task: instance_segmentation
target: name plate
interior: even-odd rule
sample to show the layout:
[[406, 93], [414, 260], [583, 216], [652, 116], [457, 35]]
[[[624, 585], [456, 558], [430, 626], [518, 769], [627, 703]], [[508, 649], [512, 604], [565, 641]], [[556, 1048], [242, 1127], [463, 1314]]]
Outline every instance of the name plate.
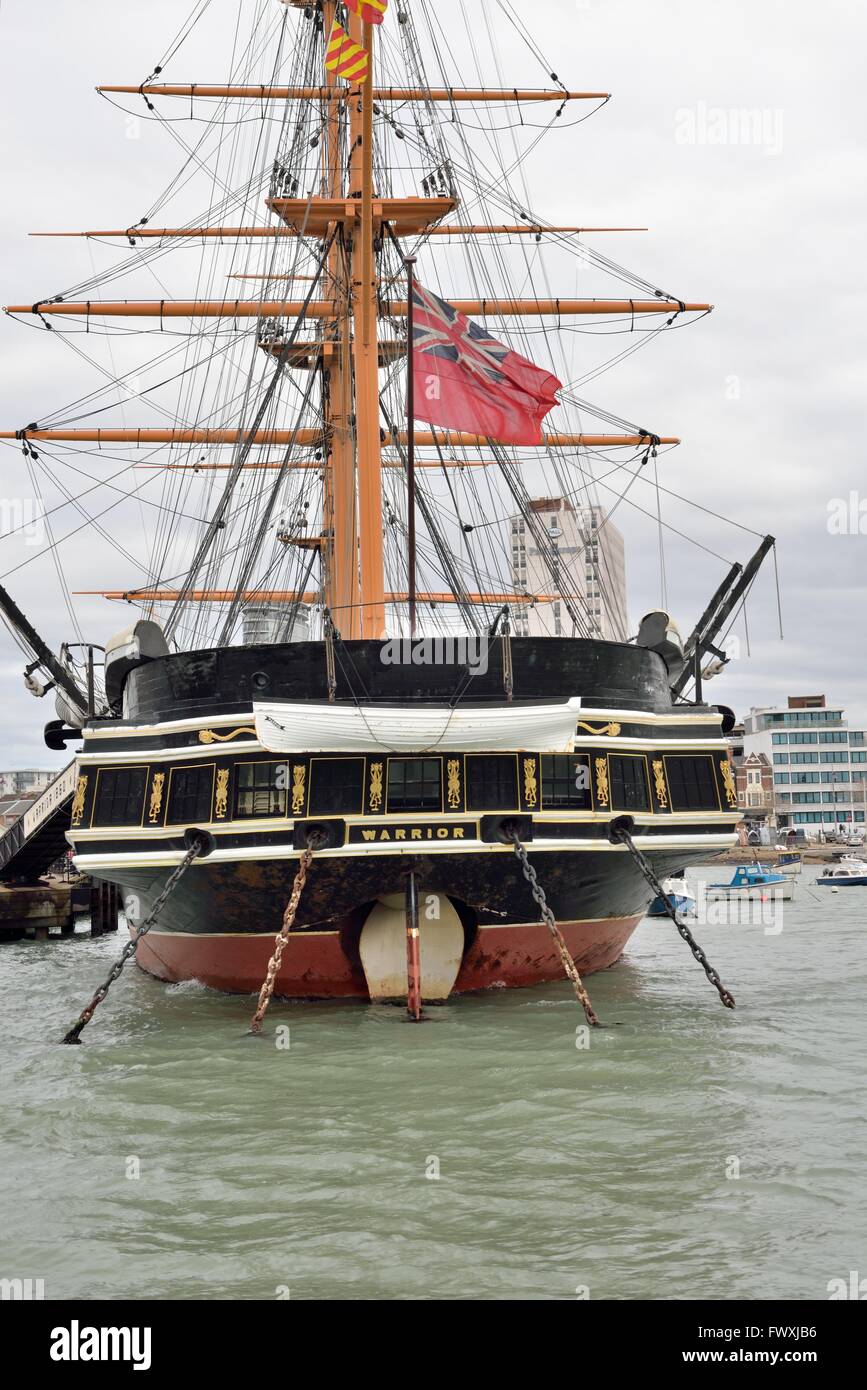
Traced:
[[474, 840], [478, 839], [478, 825], [474, 822], [426, 825], [415, 823], [368, 826], [351, 826], [349, 830], [349, 844], [383, 843], [414, 844]]

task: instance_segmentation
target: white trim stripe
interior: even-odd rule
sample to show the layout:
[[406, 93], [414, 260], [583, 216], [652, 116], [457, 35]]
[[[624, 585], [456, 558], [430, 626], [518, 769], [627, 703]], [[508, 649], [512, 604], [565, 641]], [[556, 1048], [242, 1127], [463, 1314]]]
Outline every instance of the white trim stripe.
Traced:
[[[78, 867], [94, 872], [104, 869], [141, 868], [178, 865], [184, 857], [184, 850], [132, 854], [76, 854], [74, 862]], [[737, 842], [734, 832], [728, 834], [667, 837], [635, 835], [632, 842], [644, 850], [674, 850], [700, 848], [711, 850], [730, 848]], [[201, 870], [214, 863], [242, 863], [270, 859], [298, 859], [300, 852], [287, 845], [215, 850], [204, 859], [193, 864]], [[354, 844], [317, 852], [317, 860], [349, 859], [369, 855], [419, 855], [420, 847], [417, 842], [400, 845], [393, 842], [370, 844]], [[626, 848], [603, 839], [579, 839], [530, 842], [528, 848], [531, 853], [553, 853], [571, 851], [591, 851], [605, 853], [627, 853]], [[450, 841], [424, 841], [424, 853], [429, 854], [446, 854], [458, 851], [461, 855], [493, 853], [513, 854], [512, 846], [493, 843]]]

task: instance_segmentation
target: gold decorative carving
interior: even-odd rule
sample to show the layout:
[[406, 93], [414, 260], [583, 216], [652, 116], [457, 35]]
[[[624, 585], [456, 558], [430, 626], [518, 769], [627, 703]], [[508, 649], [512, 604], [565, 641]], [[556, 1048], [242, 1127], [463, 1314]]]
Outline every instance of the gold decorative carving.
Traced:
[[720, 762], [719, 767], [724, 783], [724, 789], [729, 808], [736, 808], [738, 804], [737, 793], [733, 765], [729, 759], [725, 759]]
[[215, 813], [215, 818], [222, 819], [227, 816], [228, 796], [229, 768], [218, 768], [216, 774]]
[[530, 756], [523, 759], [524, 787], [524, 796], [525, 804], [529, 807], [536, 807], [538, 798], [538, 788], [536, 766], [536, 760]]
[[668, 794], [665, 777], [664, 764], [662, 760], [653, 760], [652, 767], [654, 777], [656, 797], [659, 807], [666, 810], [668, 806]]
[[292, 799], [291, 803], [293, 816], [303, 814], [306, 800], [306, 766], [299, 764], [293, 766]]
[[211, 744], [215, 742], [226, 742], [234, 739], [243, 734], [247, 734], [255, 736], [256, 731], [254, 727], [243, 726], [227, 734], [220, 734], [210, 729], [200, 730], [198, 736], [199, 741], [204, 744]]
[[593, 735], [617, 737], [621, 731], [621, 725], [615, 722], [611, 722], [600, 727], [595, 727], [587, 722], [579, 721], [577, 727], [584, 730]]
[[375, 762], [370, 764], [370, 781], [369, 806], [371, 811], [378, 811], [382, 808], [383, 792], [383, 762]]
[[158, 824], [161, 808], [165, 778], [165, 774], [157, 771], [152, 778], [148, 817], [151, 824]]
[[80, 825], [83, 816], [88, 779], [88, 774], [80, 774], [78, 778], [71, 809], [71, 826], [76, 827]]
[[447, 760], [447, 796], [448, 804], [451, 809], [458, 809], [461, 804], [460, 761], [456, 759]]
[[597, 757], [595, 761], [596, 783], [596, 797], [597, 805], [604, 807], [609, 806], [609, 789], [608, 766], [606, 757]]

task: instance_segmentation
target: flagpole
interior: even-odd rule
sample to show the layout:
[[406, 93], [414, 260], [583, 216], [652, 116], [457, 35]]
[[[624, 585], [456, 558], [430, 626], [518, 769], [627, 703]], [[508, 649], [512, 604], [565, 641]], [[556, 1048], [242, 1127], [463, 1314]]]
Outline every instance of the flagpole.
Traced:
[[414, 306], [413, 300], [415, 256], [404, 257], [407, 280], [407, 383], [406, 402], [407, 424], [408, 556], [408, 595], [410, 636], [414, 638], [416, 631], [416, 518], [415, 491], [414, 392], [413, 345]]

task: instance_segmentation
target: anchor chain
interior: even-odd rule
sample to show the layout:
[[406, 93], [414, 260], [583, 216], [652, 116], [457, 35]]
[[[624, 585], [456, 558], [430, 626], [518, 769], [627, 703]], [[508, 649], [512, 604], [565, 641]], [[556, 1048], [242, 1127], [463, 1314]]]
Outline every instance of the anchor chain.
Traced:
[[264, 1017], [272, 998], [283, 955], [296, 915], [314, 853], [320, 842], [318, 838], [308, 844], [301, 854], [297, 873], [294, 880], [292, 892], [284, 913], [281, 928], [275, 938], [275, 948], [267, 968], [265, 979], [260, 990], [257, 1009], [250, 1026], [250, 1031], [254, 1036], [260, 1033]]
[[552, 934], [559, 951], [565, 971], [572, 984], [577, 1000], [581, 1005], [588, 1023], [592, 1026], [601, 1026], [579, 972], [570, 954], [564, 937], [548, 904], [546, 895], [538, 881], [536, 872], [529, 860], [527, 852], [515, 831], [510, 836], [516, 856], [521, 864], [523, 875], [529, 886], [533, 898], [540, 910], [542, 920]]
[[685, 923], [680, 920], [675, 909], [670, 902], [649, 862], [635, 844], [629, 831], [621, 826], [612, 826], [610, 834], [612, 841], [624, 844], [630, 853], [654, 893], [663, 902], [667, 914], [674, 923], [679, 933], [689, 947], [694, 957], [702, 967], [708, 979], [715, 987], [724, 1006], [733, 1010], [736, 1006], [734, 997], [723, 984], [718, 973], [710, 963]]
[[128, 961], [135, 953], [139, 942], [150, 930], [155, 923], [164, 905], [194, 860], [205, 849], [206, 843], [203, 839], [196, 838], [174, 871], [169, 877], [163, 889], [156, 899], [150, 912], [135, 936], [127, 943], [103, 984], [96, 991], [91, 1001], [62, 1040], [63, 1045], [81, 1044], [80, 1034], [91, 1019], [96, 1009], [105, 998], [111, 986], [119, 977]]

